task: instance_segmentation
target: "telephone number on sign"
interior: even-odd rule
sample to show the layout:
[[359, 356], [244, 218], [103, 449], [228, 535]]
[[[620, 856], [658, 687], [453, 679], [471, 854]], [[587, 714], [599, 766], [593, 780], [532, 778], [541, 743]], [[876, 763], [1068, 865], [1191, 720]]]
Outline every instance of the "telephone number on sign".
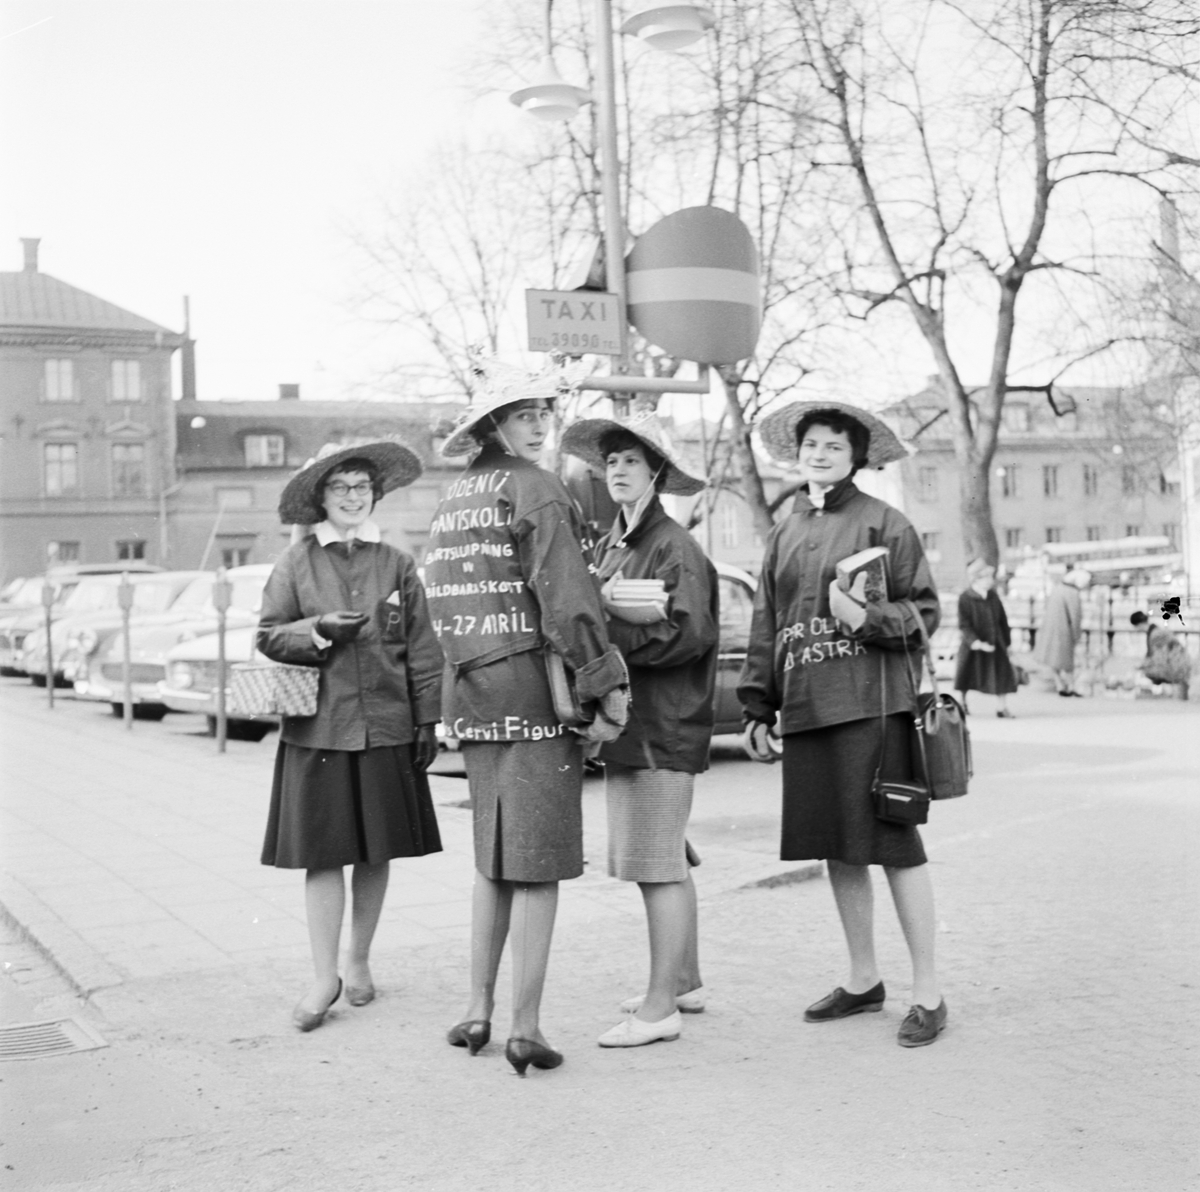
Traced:
[[558, 332], [536, 337], [533, 347], [537, 350], [554, 349], [568, 349], [600, 351], [617, 351], [617, 341], [595, 334]]

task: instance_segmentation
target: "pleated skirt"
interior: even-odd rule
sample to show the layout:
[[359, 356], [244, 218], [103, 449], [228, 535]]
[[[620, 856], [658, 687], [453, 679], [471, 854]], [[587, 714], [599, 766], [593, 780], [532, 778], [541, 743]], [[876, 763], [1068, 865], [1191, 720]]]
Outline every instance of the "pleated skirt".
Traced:
[[472, 803], [476, 868], [486, 878], [526, 883], [550, 882], [575, 878], [583, 873], [582, 820], [581, 800], [583, 771], [582, 747], [575, 735], [564, 732], [562, 736], [535, 742], [465, 742], [461, 745]]
[[[926, 857], [918, 828], [882, 822], [874, 817], [871, 789], [882, 743], [880, 718], [869, 718], [783, 736], [783, 809], [780, 857], [784, 860], [831, 859], [857, 865], [876, 864], [900, 868], [925, 864]], [[881, 777], [894, 781], [913, 781], [911, 745], [912, 718], [905, 713], [886, 717], [886, 764]]]
[[263, 864], [283, 868], [334, 868], [357, 863], [378, 864], [393, 858], [419, 856], [440, 851], [442, 847], [427, 776], [412, 764], [411, 745], [378, 747], [360, 751], [321, 750], [280, 742], [276, 759], [270, 807], [261, 860]]
[[687, 878], [689, 868], [685, 835], [693, 797], [694, 775], [673, 770], [632, 768], [607, 761], [605, 769], [608, 839], [608, 874], [621, 880], [652, 883], [681, 882]]

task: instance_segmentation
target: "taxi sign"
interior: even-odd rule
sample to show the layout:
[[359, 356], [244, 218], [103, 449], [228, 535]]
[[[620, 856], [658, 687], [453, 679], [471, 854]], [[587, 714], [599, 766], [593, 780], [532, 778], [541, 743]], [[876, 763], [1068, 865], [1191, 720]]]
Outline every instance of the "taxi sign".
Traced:
[[554, 351], [569, 355], [596, 354], [619, 355], [621, 351], [621, 334], [617, 296], [611, 293], [591, 291], [526, 290], [528, 346], [531, 351], [550, 352]]

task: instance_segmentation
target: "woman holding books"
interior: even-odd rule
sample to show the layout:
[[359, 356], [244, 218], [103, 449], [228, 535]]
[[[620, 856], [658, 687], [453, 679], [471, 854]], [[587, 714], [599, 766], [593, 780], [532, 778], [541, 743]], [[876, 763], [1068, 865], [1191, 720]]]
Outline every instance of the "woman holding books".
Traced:
[[608, 822], [608, 869], [610, 876], [639, 883], [648, 919], [651, 964], [647, 992], [621, 1003], [628, 1016], [599, 1037], [600, 1047], [634, 1047], [680, 1037], [681, 1011], [695, 1013], [705, 1008], [697, 945], [696, 893], [689, 870], [685, 832], [691, 806], [695, 774], [707, 770], [718, 650], [718, 590], [715, 570], [693, 537], [661, 508], [658, 493], [692, 495], [704, 489], [704, 481], [686, 472], [675, 459], [657, 418], [650, 412], [621, 422], [593, 418], [573, 424], [564, 435], [563, 450], [604, 471], [609, 493], [620, 509], [602, 548], [599, 570], [611, 638], [629, 667], [632, 705], [625, 733], [599, 750], [604, 763]]
[[[905, 651], [913, 651], [912, 670], [919, 674], [920, 617], [928, 634], [936, 629], [940, 613], [936, 589], [916, 531], [897, 509], [860, 491], [852, 481], [856, 471], [905, 458], [906, 449], [883, 420], [844, 402], [793, 402], [765, 419], [760, 427], [763, 443], [775, 459], [799, 465], [802, 484], [791, 515], [775, 527], [768, 541], [756, 598], [747, 659], [739, 686], [751, 756], [770, 759], [768, 736], [777, 728], [783, 740], [783, 812], [781, 860], [825, 859], [849, 951], [849, 974], [844, 983], [806, 1009], [805, 1020], [816, 1024], [882, 1008], [886, 996], [874, 952], [872, 864], [883, 866], [913, 962], [912, 1005], [899, 1030], [898, 1043], [909, 1048], [935, 1042], [947, 1015], [935, 966], [934, 896], [918, 829], [876, 819], [872, 795], [873, 780], [914, 781], [910, 742], [916, 695]], [[838, 564], [851, 560], [846, 588], [838, 584]]]
[[1008, 656], [1011, 635], [1004, 607], [995, 589], [995, 568], [981, 558], [976, 558], [967, 567], [969, 586], [959, 597], [958, 612], [961, 642], [956, 665], [954, 687], [960, 694], [965, 709], [967, 692], [976, 691], [997, 696], [998, 703], [997, 717], [1012, 718], [1013, 714], [1007, 705], [1007, 696], [1018, 690], [1017, 676]]

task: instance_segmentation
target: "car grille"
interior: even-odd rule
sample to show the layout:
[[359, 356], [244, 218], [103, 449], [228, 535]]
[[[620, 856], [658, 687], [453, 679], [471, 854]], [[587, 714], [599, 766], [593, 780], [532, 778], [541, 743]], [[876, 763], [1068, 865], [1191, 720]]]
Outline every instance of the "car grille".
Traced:
[[186, 689], [195, 692], [210, 692], [216, 688], [217, 664], [214, 660], [206, 662], [191, 662], [187, 664], [192, 675], [192, 684]]
[[0, 649], [8, 649], [16, 651], [20, 650], [27, 634], [23, 632], [15, 632], [11, 633], [0, 633]]
[[[165, 669], [162, 665], [146, 663], [132, 663], [130, 667], [130, 676], [131, 682], [143, 684], [151, 684], [159, 682], [165, 678]], [[111, 682], [120, 683], [124, 681], [123, 667], [121, 663], [109, 663], [102, 664], [101, 671], [103, 678]]]

